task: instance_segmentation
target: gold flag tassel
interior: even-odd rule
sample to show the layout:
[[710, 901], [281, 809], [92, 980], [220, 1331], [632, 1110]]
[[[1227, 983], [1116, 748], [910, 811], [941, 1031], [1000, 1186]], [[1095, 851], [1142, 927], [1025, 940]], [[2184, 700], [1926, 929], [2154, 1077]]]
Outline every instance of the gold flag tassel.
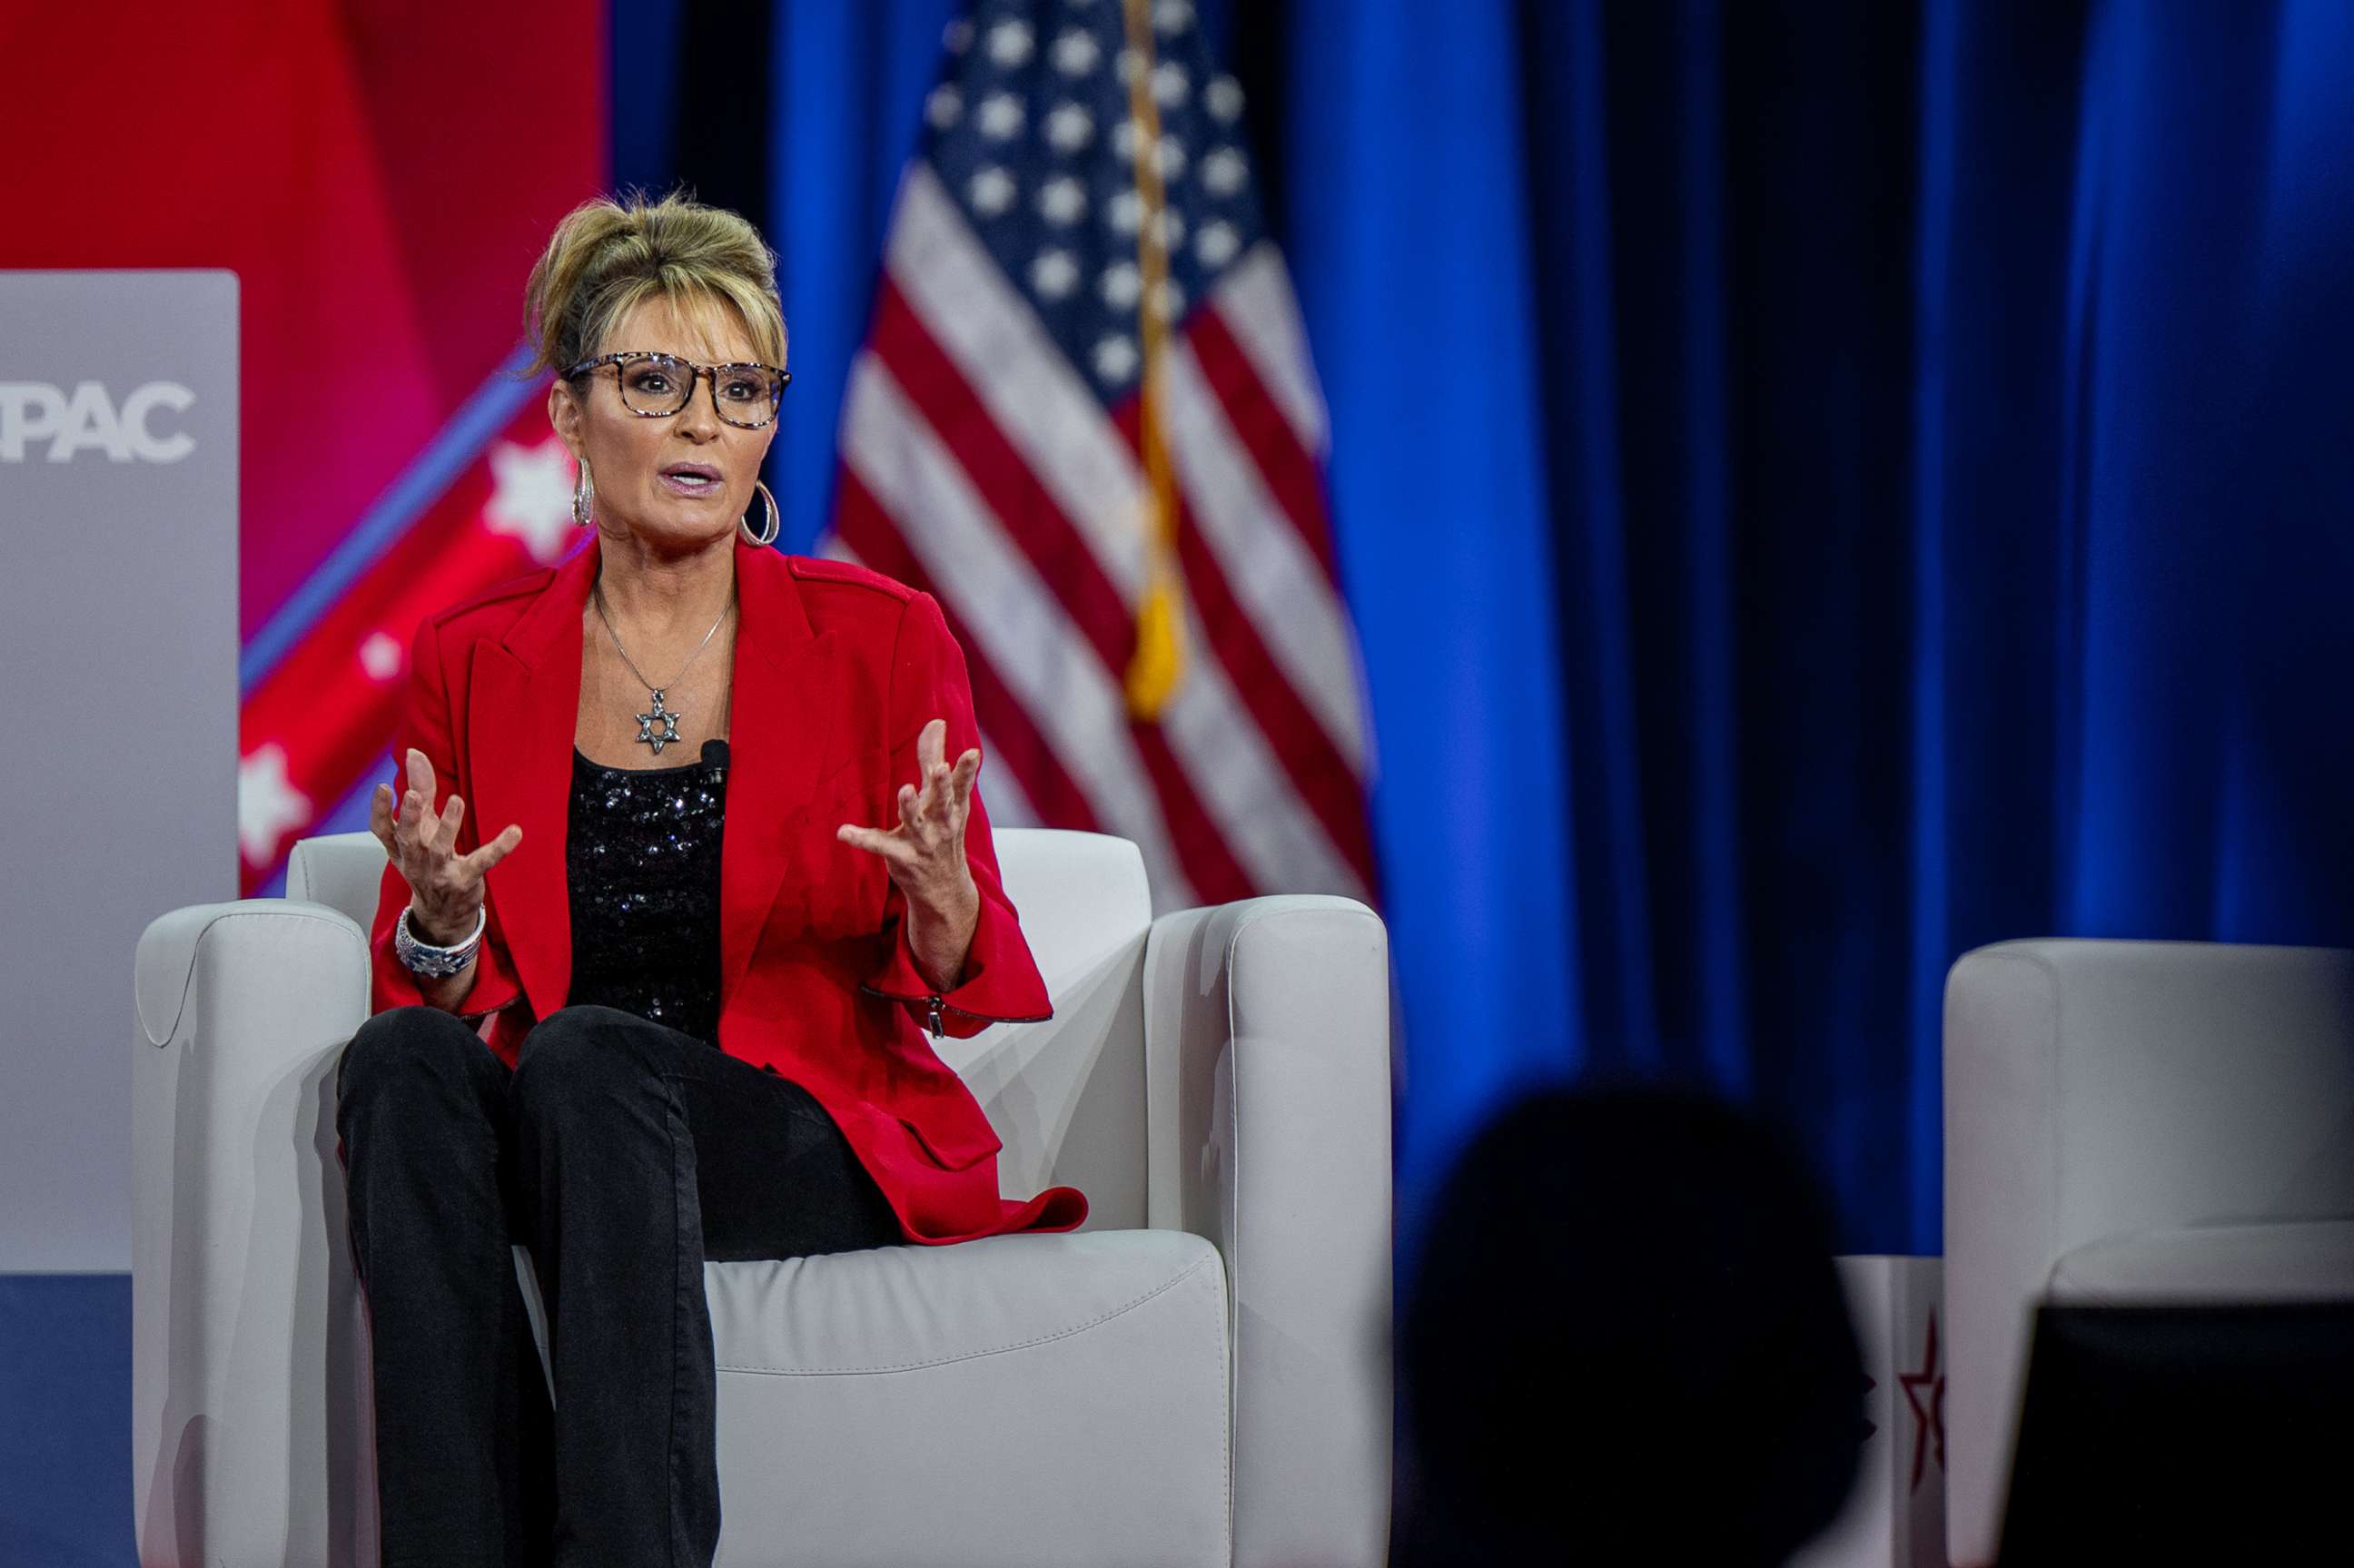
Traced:
[[1175, 559], [1174, 536], [1176, 504], [1165, 449], [1158, 424], [1154, 382], [1147, 382], [1141, 421], [1145, 463], [1149, 482], [1146, 498], [1149, 577], [1137, 613], [1137, 643], [1126, 674], [1127, 700], [1133, 717], [1155, 722], [1182, 680], [1184, 665], [1182, 607], [1182, 584]]
[[1163, 358], [1165, 346], [1168, 260], [1165, 247], [1164, 196], [1157, 158], [1161, 127], [1150, 88], [1154, 62], [1153, 36], [1147, 0], [1124, 0], [1124, 23], [1132, 65], [1129, 84], [1131, 118], [1137, 132], [1134, 165], [1142, 220], [1139, 225], [1140, 338], [1142, 346], [1139, 434], [1145, 478], [1146, 583], [1136, 617], [1136, 644], [1124, 681], [1130, 715], [1145, 722], [1156, 721], [1184, 678], [1184, 652], [1182, 577], [1176, 558], [1177, 496], [1165, 440]]

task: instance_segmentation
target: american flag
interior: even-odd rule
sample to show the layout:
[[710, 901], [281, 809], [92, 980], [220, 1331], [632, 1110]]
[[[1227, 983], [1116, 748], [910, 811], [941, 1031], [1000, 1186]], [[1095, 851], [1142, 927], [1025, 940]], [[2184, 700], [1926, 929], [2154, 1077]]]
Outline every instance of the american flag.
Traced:
[[836, 514], [823, 548], [934, 594], [965, 649], [988, 767], [983, 782], [996, 821], [1108, 832], [1140, 844], [1160, 909], [1281, 891], [1375, 896], [1375, 872], [1365, 804], [1373, 758], [1356, 640], [1339, 588], [1323, 495], [1326, 415], [1284, 264], [1260, 222], [1235, 80], [1215, 71], [1187, 0], [985, 0], [949, 29], [945, 71], [926, 102], [927, 141], [904, 175], [891, 222], [874, 321], [845, 391]]

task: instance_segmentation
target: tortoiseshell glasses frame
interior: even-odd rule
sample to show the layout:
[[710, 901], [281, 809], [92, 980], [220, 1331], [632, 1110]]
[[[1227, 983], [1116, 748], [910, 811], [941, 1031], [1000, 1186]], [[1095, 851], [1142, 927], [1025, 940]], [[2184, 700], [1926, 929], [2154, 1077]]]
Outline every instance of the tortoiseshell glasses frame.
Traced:
[[[736, 362], [707, 366], [675, 355], [644, 351], [625, 351], [602, 355], [578, 363], [561, 373], [567, 382], [610, 364], [616, 367], [615, 383], [625, 409], [642, 418], [669, 418], [684, 410], [693, 397], [698, 379], [708, 378], [714, 410], [723, 421], [743, 429], [762, 429], [773, 421], [784, 390], [792, 377], [788, 370], [758, 362]], [[636, 361], [652, 361], [672, 373], [673, 382], [683, 381], [684, 387], [671, 408], [646, 408], [632, 400], [625, 366]], [[724, 373], [759, 372], [775, 378], [769, 395], [759, 403], [763, 417], [749, 420], [731, 416], [719, 394]]]

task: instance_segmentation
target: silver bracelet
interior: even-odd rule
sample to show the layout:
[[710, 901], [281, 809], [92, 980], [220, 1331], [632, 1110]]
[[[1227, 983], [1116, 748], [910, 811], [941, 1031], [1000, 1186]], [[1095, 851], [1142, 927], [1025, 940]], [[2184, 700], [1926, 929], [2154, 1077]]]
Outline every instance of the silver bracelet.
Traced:
[[410, 909], [404, 907], [398, 918], [394, 937], [396, 955], [401, 964], [414, 973], [428, 978], [443, 978], [461, 972], [473, 958], [486, 927], [487, 903], [479, 909], [474, 932], [459, 943], [445, 947], [423, 943], [415, 938], [409, 925]]

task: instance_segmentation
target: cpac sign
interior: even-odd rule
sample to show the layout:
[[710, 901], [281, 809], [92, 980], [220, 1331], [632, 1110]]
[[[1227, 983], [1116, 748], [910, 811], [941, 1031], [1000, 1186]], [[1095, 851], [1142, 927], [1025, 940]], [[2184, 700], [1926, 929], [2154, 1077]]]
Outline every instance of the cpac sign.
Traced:
[[184, 413], [195, 400], [190, 388], [174, 382], [154, 381], [136, 387], [117, 407], [101, 383], [88, 379], [76, 386], [69, 396], [57, 386], [34, 382], [0, 382], [0, 462], [24, 462], [28, 443], [47, 441], [46, 461], [67, 463], [84, 450], [101, 452], [111, 461], [177, 462], [194, 450], [195, 440], [184, 430], [160, 434], [150, 429], [150, 419], [157, 409]]

